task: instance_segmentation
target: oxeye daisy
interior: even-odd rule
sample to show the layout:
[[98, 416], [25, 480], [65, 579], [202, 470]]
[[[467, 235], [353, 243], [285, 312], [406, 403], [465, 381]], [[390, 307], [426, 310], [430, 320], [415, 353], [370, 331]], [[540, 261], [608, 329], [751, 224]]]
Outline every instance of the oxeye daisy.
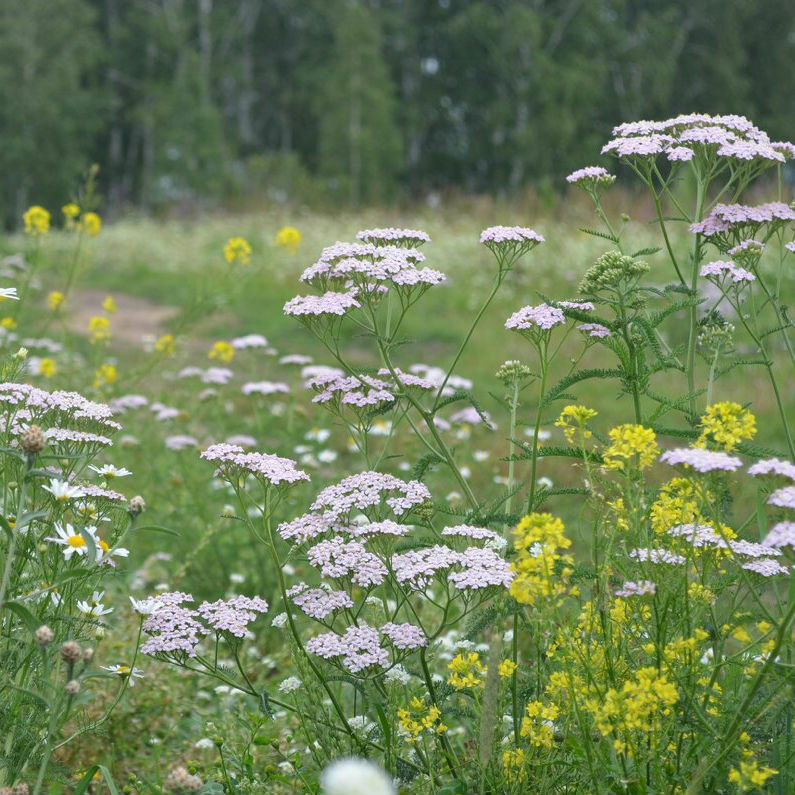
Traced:
[[111, 566], [115, 566], [114, 557], [128, 557], [130, 553], [128, 549], [122, 547], [110, 548], [108, 544], [101, 538], [97, 538], [97, 548], [96, 555], [98, 563], [103, 563]]
[[[67, 561], [71, 559], [73, 555], [83, 556], [87, 554], [88, 550], [86, 539], [81, 531], [77, 530], [69, 523], [62, 525], [55, 523], [54, 527], [57, 537], [48, 537], [43, 540], [58, 544], [64, 547], [63, 552], [64, 557]], [[83, 529], [83, 533], [96, 542], [96, 527], [88, 526]]]
[[136, 667], [132, 668], [130, 666], [117, 664], [118, 665], [106, 666], [100, 666], [105, 670], [110, 672], [123, 678], [129, 678], [129, 686], [133, 688], [135, 678], [139, 679], [144, 677], [144, 674], [142, 670]]
[[101, 603], [104, 596], [104, 591], [99, 592], [94, 591], [91, 598], [87, 600], [77, 602], [77, 609], [82, 613], [89, 616], [100, 617], [113, 612], [114, 608], [107, 608]]
[[124, 467], [118, 468], [110, 464], [106, 464], [100, 467], [90, 465], [89, 468], [106, 479], [128, 476], [133, 473]]
[[163, 607], [164, 603], [155, 598], [151, 597], [141, 600], [137, 600], [130, 596], [129, 598], [134, 611], [138, 614], [145, 616], [152, 615]]
[[86, 493], [78, 486], [72, 486], [67, 482], [52, 478], [49, 484], [41, 487], [51, 494], [57, 501], [62, 502], [83, 497]]

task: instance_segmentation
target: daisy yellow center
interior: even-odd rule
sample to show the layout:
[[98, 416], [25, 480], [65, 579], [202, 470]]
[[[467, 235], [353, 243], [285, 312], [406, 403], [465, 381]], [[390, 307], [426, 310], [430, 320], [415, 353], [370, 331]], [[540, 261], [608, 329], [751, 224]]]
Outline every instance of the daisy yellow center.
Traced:
[[98, 543], [99, 547], [101, 548], [103, 552], [107, 552], [109, 551], [109, 547], [105, 541], [99, 538]]
[[67, 537], [66, 542], [70, 547], [78, 548], [86, 546], [86, 543], [82, 536], [74, 535]]
[[117, 667], [117, 673], [121, 675], [128, 674], [129, 674], [131, 670], [129, 666], [127, 666], [121, 665]]

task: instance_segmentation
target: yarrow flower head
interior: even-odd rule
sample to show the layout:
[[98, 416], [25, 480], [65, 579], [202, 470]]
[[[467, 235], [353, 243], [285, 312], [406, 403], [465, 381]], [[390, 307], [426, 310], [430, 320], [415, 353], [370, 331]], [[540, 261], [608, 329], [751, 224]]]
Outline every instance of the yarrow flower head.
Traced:
[[567, 182], [578, 186], [589, 192], [593, 192], [599, 188], [611, 186], [615, 182], [616, 177], [610, 174], [603, 167], [593, 166], [589, 166], [574, 171], [565, 178]]
[[656, 592], [656, 584], [648, 580], [641, 580], [636, 582], [629, 581], [624, 583], [622, 587], [614, 592], [616, 596], [622, 598], [627, 598], [647, 596], [653, 596]]
[[407, 248], [415, 248], [425, 243], [430, 243], [430, 236], [423, 230], [395, 228], [373, 228], [357, 232], [357, 239], [375, 246], [392, 245]]
[[703, 264], [700, 270], [700, 276], [710, 279], [718, 283], [724, 283], [737, 289], [739, 289], [756, 280], [755, 275], [744, 268], [739, 267], [730, 261], [719, 260]]
[[290, 485], [303, 480], [309, 481], [309, 476], [304, 472], [296, 468], [296, 461], [274, 455], [256, 452], [245, 452], [243, 448], [237, 445], [222, 443], [218, 443], [210, 446], [200, 454], [202, 459], [218, 463], [220, 473], [228, 474], [246, 472], [267, 483], [272, 486]]
[[741, 459], [731, 456], [724, 452], [718, 452], [697, 448], [677, 448], [663, 453], [659, 460], [672, 466], [681, 465], [701, 473], [707, 473], [715, 471], [736, 471], [742, 464]]
[[599, 258], [585, 273], [579, 287], [581, 293], [593, 295], [603, 290], [608, 289], [626, 288], [633, 285], [645, 274], [650, 270], [648, 264], [641, 260], [621, 253], [617, 251], [608, 251]]
[[545, 237], [531, 228], [514, 226], [495, 226], [483, 230], [480, 236], [480, 242], [492, 251], [496, 258], [501, 271], [509, 270], [520, 258], [540, 244], [545, 243]]
[[565, 316], [561, 309], [543, 303], [537, 306], [526, 306], [511, 315], [504, 323], [506, 329], [529, 333], [533, 336], [547, 332], [557, 325], [565, 324]]

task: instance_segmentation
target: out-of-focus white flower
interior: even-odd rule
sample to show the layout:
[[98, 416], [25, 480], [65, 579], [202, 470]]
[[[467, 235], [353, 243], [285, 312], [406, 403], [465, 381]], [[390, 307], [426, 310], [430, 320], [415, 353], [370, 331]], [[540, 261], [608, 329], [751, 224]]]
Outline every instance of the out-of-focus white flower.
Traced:
[[390, 778], [381, 768], [369, 761], [354, 757], [336, 760], [326, 768], [321, 775], [321, 784], [324, 795], [395, 795], [396, 791]]
[[112, 478], [129, 476], [133, 473], [124, 467], [118, 468], [110, 464], [107, 464], [100, 467], [89, 465], [89, 468], [106, 479], [112, 479]]
[[104, 596], [104, 591], [100, 592], [94, 591], [90, 599], [83, 601], [77, 601], [77, 609], [82, 613], [89, 616], [98, 617], [111, 613], [114, 608], [107, 608], [101, 603]]
[[85, 493], [81, 487], [71, 485], [67, 482], [52, 478], [49, 485], [44, 485], [42, 488], [47, 491], [58, 501], [65, 501], [78, 498], [83, 497]]

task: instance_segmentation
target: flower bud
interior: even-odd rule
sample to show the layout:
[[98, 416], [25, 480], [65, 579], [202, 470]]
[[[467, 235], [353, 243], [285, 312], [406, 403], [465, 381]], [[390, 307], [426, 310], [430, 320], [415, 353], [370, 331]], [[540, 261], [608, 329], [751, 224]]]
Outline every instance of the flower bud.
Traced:
[[89, 663], [93, 660], [94, 654], [94, 649], [88, 646], [83, 652], [83, 658], [84, 662]]
[[61, 647], [60, 654], [63, 661], [71, 665], [75, 664], [82, 658], [82, 650], [78, 643], [74, 641], [66, 641]]
[[146, 508], [146, 504], [144, 498], [138, 494], [130, 499], [128, 508], [130, 513], [134, 516], [140, 515]]
[[50, 644], [54, 639], [54, 632], [47, 625], [42, 625], [34, 632], [34, 637], [36, 641], [40, 646], [44, 647]]
[[80, 683], [78, 680], [72, 679], [65, 684], [65, 691], [68, 695], [72, 696], [77, 694], [80, 689]]

